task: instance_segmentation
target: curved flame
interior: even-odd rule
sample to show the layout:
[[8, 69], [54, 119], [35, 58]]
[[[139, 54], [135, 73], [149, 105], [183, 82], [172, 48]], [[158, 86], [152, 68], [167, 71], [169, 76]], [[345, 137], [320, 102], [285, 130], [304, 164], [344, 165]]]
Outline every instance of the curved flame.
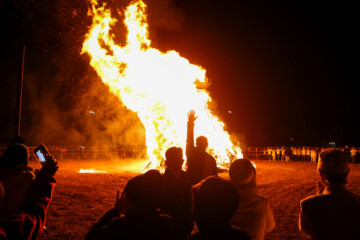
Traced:
[[209, 152], [214, 155], [220, 165], [229, 163], [229, 156], [241, 157], [242, 155], [239, 147], [232, 144], [229, 134], [224, 129], [224, 123], [211, 113], [207, 105], [212, 101], [206, 90], [197, 88], [197, 84], [206, 83], [205, 68], [191, 64], [176, 51], [169, 51], [165, 53], [151, 47], [151, 42], [148, 36], [148, 26], [145, 11], [146, 5], [140, 0], [128, 6], [126, 10], [124, 23], [128, 31], [126, 45], [121, 47], [114, 42], [114, 36], [108, 32], [117, 20], [111, 17], [110, 10], [106, 9], [106, 5], [98, 6], [97, 1], [93, 0], [90, 12], [93, 18], [93, 23], [83, 44], [82, 53], [88, 53], [91, 59], [90, 63], [105, 84], [109, 86], [111, 92], [118, 97], [127, 107], [136, 113], [145, 127], [147, 152], [151, 162], [151, 167], [158, 167], [166, 149], [172, 146], [183, 146], [186, 141], [186, 129], [187, 113], [190, 109], [194, 109], [198, 117], [195, 127], [195, 134], [207, 136], [209, 144]]

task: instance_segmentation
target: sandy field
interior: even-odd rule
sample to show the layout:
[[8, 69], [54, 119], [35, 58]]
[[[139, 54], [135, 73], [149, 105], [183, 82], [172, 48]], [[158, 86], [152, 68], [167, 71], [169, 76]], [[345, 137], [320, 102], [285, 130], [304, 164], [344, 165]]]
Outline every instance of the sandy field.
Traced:
[[[137, 170], [145, 165], [145, 161], [123, 160], [111, 161], [105, 160], [90, 161], [84, 160], [66, 160], [58, 162], [60, 167], [56, 175], [57, 183], [53, 199], [48, 210], [46, 226], [47, 230], [40, 239], [83, 239], [91, 226], [108, 210], [113, 207], [117, 190], [122, 191], [128, 180], [138, 174]], [[320, 180], [316, 170], [316, 164], [308, 162], [276, 162], [264, 160], [255, 161], [257, 168], [257, 180], [260, 190], [260, 194], [270, 199], [271, 204], [277, 225], [274, 230], [266, 235], [265, 239], [274, 240], [287, 239], [308, 239], [300, 234], [297, 228], [299, 209], [299, 201], [304, 198], [315, 193], [316, 189], [316, 183]], [[360, 195], [360, 164], [351, 164], [348, 188]], [[100, 171], [106, 171], [106, 173], [78, 173], [80, 168], [89, 169], [94, 168]], [[31, 162], [30, 166], [37, 168], [41, 166], [36, 162]], [[228, 173], [224, 172], [219, 175], [228, 179]]]

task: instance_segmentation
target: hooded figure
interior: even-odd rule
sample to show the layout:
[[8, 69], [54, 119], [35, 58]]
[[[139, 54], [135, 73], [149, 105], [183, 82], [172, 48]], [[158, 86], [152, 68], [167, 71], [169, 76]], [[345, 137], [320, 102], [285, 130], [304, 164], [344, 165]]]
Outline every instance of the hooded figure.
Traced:
[[33, 169], [27, 166], [28, 162], [28, 158], [29, 154], [26, 146], [22, 144], [12, 144], [7, 147], [3, 153], [0, 158], [0, 181], [2, 182], [4, 189], [6, 193], [3, 203], [0, 208], [0, 217], [5, 217], [11, 214], [18, 212], [25, 201], [25, 197], [35, 177]]
[[350, 169], [348, 164], [349, 156], [344, 152], [332, 149], [321, 151], [319, 156], [318, 169], [321, 179], [321, 184], [325, 189], [318, 194], [308, 197], [300, 202], [299, 230], [304, 233], [311, 236], [312, 239], [322, 239], [327, 240], [338, 239], [345, 240], [354, 239], [359, 239], [360, 235], [360, 196], [348, 191], [345, 186]]
[[243, 230], [254, 240], [263, 240], [265, 233], [272, 231], [275, 226], [275, 221], [268, 199], [260, 196], [258, 190], [256, 183], [256, 170], [248, 159], [237, 159], [231, 165], [229, 171], [230, 179], [236, 188], [239, 196], [239, 204], [231, 222], [233, 226], [237, 227]]

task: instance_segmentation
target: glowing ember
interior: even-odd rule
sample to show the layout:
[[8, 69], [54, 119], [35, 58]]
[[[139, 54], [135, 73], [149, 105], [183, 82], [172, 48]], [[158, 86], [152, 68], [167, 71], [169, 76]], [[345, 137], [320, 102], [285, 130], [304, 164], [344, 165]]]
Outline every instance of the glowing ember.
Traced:
[[105, 171], [101, 171], [94, 169], [81, 169], [80, 168], [79, 173], [107, 173]]
[[229, 134], [224, 129], [224, 124], [207, 109], [211, 99], [206, 90], [198, 88], [199, 85], [206, 85], [205, 69], [189, 63], [187, 59], [182, 57], [175, 51], [169, 51], [165, 53], [151, 47], [151, 42], [148, 36], [148, 26], [146, 20], [145, 10], [146, 6], [141, 0], [128, 6], [126, 10], [124, 23], [128, 31], [126, 46], [120, 46], [114, 42], [115, 35], [108, 32], [118, 20], [111, 18], [110, 10], [104, 5], [99, 7], [96, 0], [92, 0], [92, 6], [88, 13], [93, 16], [93, 23], [83, 44], [82, 53], [88, 53], [91, 59], [90, 63], [105, 84], [109, 86], [111, 92], [118, 97], [126, 106], [137, 114], [145, 128], [147, 152], [151, 162], [151, 167], [158, 167], [166, 149], [172, 146], [184, 146], [186, 141], [187, 112], [193, 108], [198, 116], [195, 127], [195, 134], [207, 136], [209, 144], [209, 152], [216, 158], [219, 165], [228, 165], [230, 157], [242, 157], [240, 148], [232, 144]]

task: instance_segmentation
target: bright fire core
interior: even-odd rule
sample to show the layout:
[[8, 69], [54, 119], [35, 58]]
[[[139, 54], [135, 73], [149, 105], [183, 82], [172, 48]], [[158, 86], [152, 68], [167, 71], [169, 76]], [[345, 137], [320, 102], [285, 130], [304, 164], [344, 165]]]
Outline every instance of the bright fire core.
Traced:
[[145, 12], [146, 6], [141, 0], [129, 5], [126, 10], [124, 24], [127, 29], [126, 46], [118, 46], [114, 40], [115, 36], [109, 32], [118, 20], [111, 17], [110, 9], [107, 9], [105, 5], [99, 7], [96, 0], [92, 0], [89, 12], [94, 20], [83, 44], [82, 53], [87, 53], [91, 59], [90, 63], [105, 84], [109, 86], [111, 92], [118, 97], [125, 106], [135, 112], [144, 126], [146, 139], [147, 153], [151, 161], [151, 167], [156, 168], [164, 157], [165, 150], [172, 146], [179, 146], [184, 148], [186, 141], [187, 114], [192, 108], [198, 117], [195, 123], [195, 136], [203, 135], [208, 138], [209, 146], [209, 151], [217, 160], [218, 165], [227, 165], [232, 157], [240, 158], [242, 156], [240, 148], [232, 143], [229, 135], [224, 129], [224, 124], [208, 109], [211, 99], [206, 90], [197, 87], [199, 83], [206, 83], [206, 71], [199, 66], [191, 64], [176, 51], [169, 51], [164, 53], [152, 47], [148, 35], [148, 26]]

